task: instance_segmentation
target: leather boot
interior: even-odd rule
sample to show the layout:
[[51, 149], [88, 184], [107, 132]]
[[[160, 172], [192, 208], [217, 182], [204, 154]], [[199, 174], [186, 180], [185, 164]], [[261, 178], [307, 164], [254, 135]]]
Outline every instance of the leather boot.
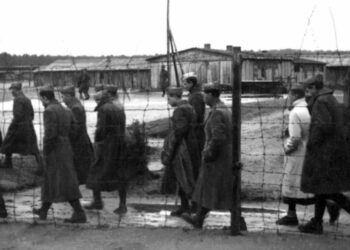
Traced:
[[74, 211], [71, 218], [69, 219], [65, 219], [64, 222], [69, 223], [86, 223], [87, 221], [86, 215], [84, 211], [81, 206], [79, 199], [71, 201], [69, 201], [69, 202], [72, 207], [73, 207]]
[[4, 199], [1, 197], [0, 200], [0, 218], [6, 218], [8, 216], [5, 203]]
[[181, 216], [185, 221], [191, 224], [196, 228], [200, 229], [204, 226], [203, 225], [205, 218], [206, 217], [199, 214], [197, 214], [191, 215], [187, 213], [183, 213]]
[[90, 210], [95, 209], [99, 210], [103, 209], [103, 203], [101, 195], [101, 192], [96, 190], [93, 190], [93, 200], [89, 205], [85, 205], [84, 208]]
[[41, 208], [37, 209], [34, 208], [33, 211], [34, 214], [38, 215], [40, 220], [45, 220], [47, 219], [47, 215], [48, 211], [51, 206], [51, 203], [47, 202], [45, 202], [43, 203]]
[[312, 218], [309, 222], [303, 225], [301, 225], [297, 228], [302, 232], [305, 233], [318, 234], [322, 234], [323, 232], [323, 228], [322, 221], [318, 221], [314, 218]]
[[335, 225], [335, 223], [338, 219], [340, 214], [340, 210], [339, 206], [335, 203], [327, 202], [327, 208], [329, 215], [330, 219], [329, 220], [330, 225]]

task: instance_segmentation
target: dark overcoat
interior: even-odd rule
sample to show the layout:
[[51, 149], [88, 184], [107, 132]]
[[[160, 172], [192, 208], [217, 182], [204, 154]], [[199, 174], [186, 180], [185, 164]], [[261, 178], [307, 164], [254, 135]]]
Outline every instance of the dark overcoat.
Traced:
[[347, 146], [345, 141], [343, 115], [339, 104], [333, 95], [331, 90], [326, 89], [322, 89], [319, 94], [310, 100], [309, 104], [309, 108], [311, 115], [311, 121], [306, 153], [303, 168], [301, 180], [301, 190], [306, 193], [323, 194], [331, 194], [350, 190], [350, 167], [347, 152]]
[[171, 118], [172, 124], [172, 128], [164, 143], [163, 150], [161, 158], [162, 162], [166, 167], [165, 179], [163, 179], [163, 193], [168, 193], [164, 188], [170, 184], [166, 183], [174, 181], [169, 178], [169, 172], [173, 171], [176, 181], [185, 193], [191, 198], [194, 189], [196, 178], [196, 173], [198, 173], [201, 161], [199, 146], [195, 132], [196, 116], [194, 109], [186, 100], [182, 100], [175, 109]]
[[70, 132], [75, 129], [74, 118], [72, 112], [68, 109], [63, 107], [57, 100], [53, 100], [45, 109], [44, 114], [44, 137], [43, 144], [45, 165], [44, 170], [44, 179], [41, 192], [42, 196], [41, 198], [43, 202], [62, 202], [75, 200], [81, 198], [78, 181], [73, 161], [73, 154], [69, 136]]
[[84, 107], [78, 99], [74, 97], [71, 102], [67, 104], [68, 107], [72, 112], [74, 116], [76, 124], [76, 129], [74, 133], [71, 133], [71, 142], [73, 150], [74, 156], [73, 155], [75, 169], [76, 169], [78, 179], [80, 184], [85, 184], [89, 171], [90, 167], [93, 162], [93, 147], [87, 132], [86, 121], [86, 115]]
[[84, 92], [88, 91], [88, 90], [90, 86], [90, 78], [88, 74], [83, 73], [79, 76], [78, 81], [78, 83], [77, 84], [80, 92]]
[[87, 182], [87, 187], [93, 190], [106, 191], [112, 191], [126, 186], [126, 161], [125, 152], [126, 148], [125, 137], [125, 133], [126, 119], [124, 110], [113, 104], [113, 100], [108, 98], [104, 97], [100, 102], [96, 108], [97, 113], [97, 122], [95, 134], [95, 161], [91, 167]]
[[169, 82], [168, 71], [167, 72], [164, 68], [160, 73], [159, 84], [161, 88], [161, 90], [165, 91], [169, 86]]
[[203, 96], [201, 85], [197, 83], [189, 92], [190, 92], [188, 99], [188, 100], [190, 104], [194, 109], [196, 114], [196, 118], [195, 131], [198, 142], [199, 143], [200, 151], [202, 151], [204, 146], [205, 140], [204, 125], [205, 109], [204, 94]]
[[22, 92], [19, 92], [18, 96], [15, 97], [13, 103], [13, 118], [10, 125], [8, 129], [1, 148], [1, 153], [5, 154], [14, 153], [18, 153], [24, 155], [36, 154], [39, 152], [38, 148], [37, 139], [33, 125], [34, 113], [33, 107], [30, 99], [25, 96]]
[[202, 153], [202, 164], [192, 199], [203, 207], [216, 210], [227, 210], [232, 207], [233, 191], [233, 182], [234, 180], [232, 170], [232, 119], [230, 109], [224, 105], [225, 104], [220, 101], [210, 109], [208, 116], [205, 122], [205, 133], [206, 139], [203, 152]]

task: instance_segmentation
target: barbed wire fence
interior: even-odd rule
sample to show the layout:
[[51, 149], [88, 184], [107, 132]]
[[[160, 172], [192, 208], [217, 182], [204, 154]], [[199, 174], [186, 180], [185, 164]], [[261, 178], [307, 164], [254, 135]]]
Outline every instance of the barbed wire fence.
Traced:
[[[283, 158], [285, 154], [283, 149], [284, 139], [282, 135], [288, 123], [288, 114], [286, 110], [286, 95], [281, 97], [256, 95], [249, 94], [248, 97], [242, 96], [242, 126], [241, 139], [242, 149], [241, 154], [243, 167], [242, 172], [242, 214], [246, 219], [249, 231], [275, 232], [279, 234], [285, 232], [298, 233], [296, 227], [277, 226], [274, 222], [285, 214], [286, 206], [281, 200], [282, 181], [285, 174]], [[162, 98], [159, 91], [130, 91], [130, 99], [121, 97], [125, 110], [128, 127], [136, 120], [140, 121], [147, 136], [146, 140], [149, 147], [147, 151], [148, 165], [149, 170], [153, 173], [159, 174], [160, 178], [145, 178], [145, 172], [130, 181], [127, 202], [129, 210], [125, 216], [117, 216], [111, 212], [118, 202], [117, 192], [103, 193], [103, 198], [107, 202], [104, 210], [88, 211], [88, 225], [103, 227], [107, 226], [118, 227], [132, 225], [145, 227], [150, 226], [177, 227], [175, 226], [190, 227], [180, 218], [171, 217], [170, 212], [176, 205], [177, 199], [175, 194], [162, 195], [160, 191], [161, 179], [164, 170], [160, 162], [160, 154], [164, 137], [171, 126], [170, 120], [173, 109], [169, 108], [166, 98]], [[40, 179], [33, 173], [37, 166], [34, 157], [14, 155], [13, 159], [14, 169], [0, 169], [2, 185], [5, 189], [5, 197], [9, 218], [2, 220], [8, 222], [20, 222], [41, 223], [33, 213], [31, 208], [40, 206]], [[23, 85], [23, 91], [32, 101], [35, 111], [34, 124], [40, 149], [42, 150], [43, 128], [43, 113], [44, 109], [38, 99], [38, 87], [30, 85], [24, 80]], [[1, 130], [4, 137], [12, 118], [12, 97], [9, 88], [10, 84], [19, 79], [3, 80], [1, 91]], [[231, 215], [227, 212], [220, 212], [212, 211], [204, 227], [214, 229], [229, 225]], [[347, 231], [350, 227], [350, 221], [344, 212], [335, 226], [326, 226], [325, 231], [337, 237], [348, 237]], [[93, 141], [97, 115], [94, 110], [95, 104], [93, 100], [84, 100], [83, 104], [87, 115], [87, 125], [89, 137]], [[50, 211], [47, 223], [61, 224], [64, 218], [71, 212], [67, 204], [55, 204]], [[297, 210], [300, 221], [307, 220], [312, 217], [313, 206], [301, 208], [299, 205]], [[91, 192], [83, 186], [79, 187], [83, 194], [82, 203], [92, 201]], [[191, 58], [185, 72], [194, 71], [199, 58]], [[221, 98], [229, 107], [233, 96], [229, 92], [222, 94]], [[62, 102], [59, 92], [60, 86], [55, 86], [57, 99]], [[159, 65], [151, 67], [150, 71], [158, 69]], [[57, 73], [53, 69], [50, 73], [52, 77]], [[155, 128], [159, 130], [156, 134], [150, 131]], [[89, 92], [94, 93], [93, 87]], [[289, 75], [292, 80], [294, 75]]]

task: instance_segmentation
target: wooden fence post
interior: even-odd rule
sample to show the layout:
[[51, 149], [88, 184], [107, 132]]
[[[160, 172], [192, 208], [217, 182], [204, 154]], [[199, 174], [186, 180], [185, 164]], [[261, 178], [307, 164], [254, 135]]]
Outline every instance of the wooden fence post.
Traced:
[[241, 60], [240, 56], [241, 52], [241, 47], [233, 47], [232, 70], [232, 152], [233, 174], [234, 178], [233, 191], [233, 204], [231, 212], [231, 227], [230, 225], [232, 235], [240, 235], [240, 228], [241, 206], [240, 198], [241, 190], [241, 156], [240, 158], [241, 152]]

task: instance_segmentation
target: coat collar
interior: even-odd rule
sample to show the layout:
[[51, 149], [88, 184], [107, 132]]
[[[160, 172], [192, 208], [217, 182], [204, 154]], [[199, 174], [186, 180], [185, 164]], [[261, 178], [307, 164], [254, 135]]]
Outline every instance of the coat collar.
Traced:
[[318, 98], [318, 97], [326, 95], [331, 95], [333, 94], [333, 90], [326, 88], [324, 88], [320, 90], [318, 94], [311, 98], [308, 104], [309, 109], [311, 112], [312, 107]]
[[294, 107], [306, 107], [306, 103], [305, 98], [300, 98], [296, 100], [292, 103], [293, 108]]

